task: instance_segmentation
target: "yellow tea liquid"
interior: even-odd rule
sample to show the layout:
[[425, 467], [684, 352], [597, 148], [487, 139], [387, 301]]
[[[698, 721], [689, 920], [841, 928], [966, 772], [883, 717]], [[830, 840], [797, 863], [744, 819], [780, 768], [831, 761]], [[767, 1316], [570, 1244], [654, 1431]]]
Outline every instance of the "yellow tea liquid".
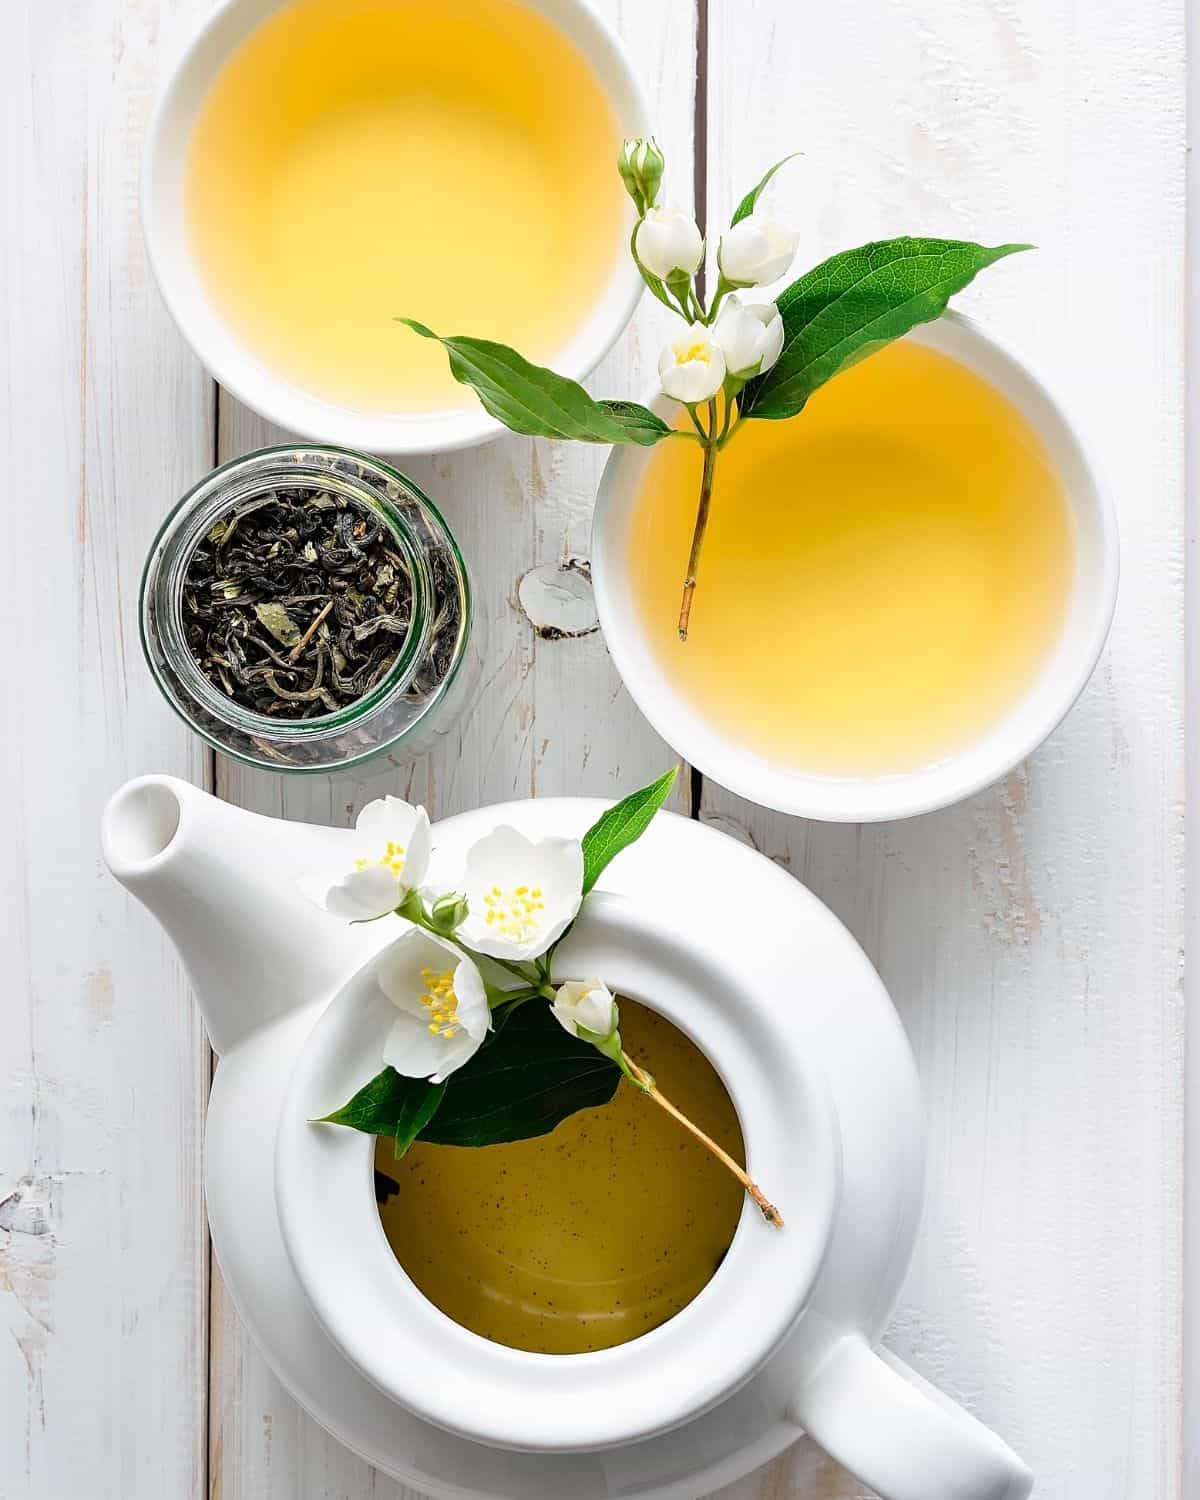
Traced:
[[542, 15], [516, 0], [293, 0], [258, 26], [226, 64], [202, 105], [190, 147], [185, 198], [192, 245], [211, 296], [262, 362], [324, 399], [372, 410], [424, 410], [470, 405], [474, 398], [449, 376], [445, 352], [394, 321], [398, 315], [414, 317], [442, 333], [467, 333], [509, 342], [538, 363], [553, 361], [607, 282], [625, 239], [623, 190], [615, 167], [620, 131], [606, 94], [576, 46]]
[[[552, 1355], [578, 1353], [621, 1344], [660, 1325], [690, 1302], [712, 1277], [731, 1242], [742, 1208], [742, 1191], [731, 1175], [655, 1104], [624, 1081], [610, 1105], [574, 1114], [545, 1137], [500, 1146], [464, 1148], [418, 1144], [397, 1164], [390, 1140], [380, 1139], [375, 1167], [400, 1185], [380, 1206], [382, 1225], [399, 1262], [426, 1297], [456, 1322], [497, 1343]], [[628, 1000], [621, 1001], [622, 1038], [629, 1053], [652, 1071], [664, 1093], [740, 1162], [745, 1159], [735, 1110], [716, 1072], [690, 1040], [659, 1015]]]
[[676, 636], [680, 597], [695, 516], [702, 458], [699, 446], [673, 440], [654, 449], [637, 498], [629, 555], [633, 587], [647, 640], [665, 675], [723, 735], [774, 762], [825, 775], [899, 772], [937, 761], [978, 739], [1026, 689], [1053, 647], [1064, 618], [1074, 567], [1073, 525], [1064, 488], [1038, 436], [1008, 400], [955, 360], [910, 340], [885, 348], [819, 390], [799, 417], [785, 421], [748, 421], [718, 459], [714, 497], [687, 643]]

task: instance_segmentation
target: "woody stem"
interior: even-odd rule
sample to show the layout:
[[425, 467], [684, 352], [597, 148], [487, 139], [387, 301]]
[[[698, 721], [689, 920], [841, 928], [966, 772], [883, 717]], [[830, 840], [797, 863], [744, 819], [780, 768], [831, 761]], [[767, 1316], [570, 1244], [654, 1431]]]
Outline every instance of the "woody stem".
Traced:
[[717, 433], [717, 405], [715, 399], [709, 403], [709, 429], [704, 451], [704, 460], [698, 508], [684, 585], [678, 624], [678, 633], [681, 641], [687, 641], [690, 617], [701, 551], [707, 527], [712, 496], [715, 463], [719, 439]]
[[784, 1224], [782, 1216], [740, 1165], [716, 1142], [696, 1125], [662, 1094], [653, 1078], [626, 1054], [622, 1053], [624, 1067], [630, 1077], [647, 1095], [690, 1133], [695, 1139], [730, 1171], [755, 1203], [766, 1221], [776, 1227], [782, 1228]]

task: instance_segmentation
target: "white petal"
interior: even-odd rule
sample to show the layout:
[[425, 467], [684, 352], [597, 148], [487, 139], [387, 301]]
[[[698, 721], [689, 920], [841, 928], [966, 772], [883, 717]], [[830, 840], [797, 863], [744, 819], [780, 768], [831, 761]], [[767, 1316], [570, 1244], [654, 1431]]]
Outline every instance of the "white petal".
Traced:
[[461, 930], [465, 943], [475, 951], [489, 957], [517, 962], [530, 961], [540, 956], [559, 939], [573, 920], [578, 908], [563, 903], [557, 911], [548, 914], [550, 920], [543, 920], [535, 935], [524, 941], [503, 937], [490, 928], [482, 926], [469, 932], [465, 923]]
[[727, 281], [745, 285], [762, 284], [776, 280], [786, 272], [794, 257], [799, 236], [760, 212], [755, 212], [730, 228], [722, 238], [718, 248], [718, 264]]
[[403, 898], [405, 888], [388, 869], [376, 865], [344, 875], [340, 881], [328, 890], [325, 900], [326, 909], [332, 914], [350, 921], [373, 920], [392, 912]]
[[740, 377], [747, 377], [757, 372], [762, 356], [765, 341], [763, 324], [753, 308], [745, 306], [733, 293], [723, 306], [712, 331], [713, 340], [723, 352], [728, 372]]
[[457, 1002], [455, 1021], [477, 1042], [481, 1041], [491, 1028], [492, 1022], [484, 982], [475, 964], [465, 957], [460, 960], [454, 975], [453, 986]]
[[428, 1024], [428, 1014], [420, 998], [428, 989], [422, 974], [426, 968], [439, 973], [456, 970], [460, 957], [457, 949], [419, 928], [410, 929], [388, 947], [379, 960], [377, 978], [381, 989], [397, 1007]]
[[688, 404], [693, 404], [711, 399], [720, 391], [725, 378], [726, 368], [724, 355], [714, 344], [707, 348], [708, 358], [668, 362], [667, 358], [660, 359], [660, 378], [664, 392], [672, 398]]
[[552, 1007], [554, 1015], [570, 1034], [577, 1035], [580, 1027], [603, 1037], [608, 1037], [617, 1025], [617, 1008], [613, 997], [605, 985], [599, 980], [569, 981], [559, 986]]
[[728, 282], [751, 284], [756, 280], [757, 271], [767, 252], [765, 237], [756, 216], [752, 214], [732, 227], [722, 236], [718, 249], [718, 266]]
[[417, 813], [418, 809], [402, 799], [389, 795], [363, 805], [356, 818], [355, 828], [359, 843], [371, 844], [384, 843], [390, 838], [407, 845], [407, 837]]
[[764, 332], [764, 348], [759, 373], [764, 373], [773, 367], [782, 352], [785, 334], [782, 318], [772, 305], [770, 309], [774, 315], [766, 324]]
[[406, 885], [410, 888], [418, 887], [425, 878], [428, 868], [432, 845], [431, 825], [425, 807], [420, 807], [416, 809], [417, 815], [413, 822], [410, 835], [403, 877]]
[[479, 1047], [482, 1038], [476, 1039], [463, 1029], [450, 1038], [436, 1036], [413, 1016], [402, 1013], [397, 1016], [385, 1041], [383, 1049], [383, 1061], [405, 1077], [430, 1078], [433, 1082], [440, 1082], [469, 1059]]
[[504, 889], [521, 884], [542, 887], [550, 898], [574, 901], [576, 909], [582, 893], [583, 865], [582, 847], [579, 840], [560, 837], [548, 837], [535, 843], [509, 827], [501, 826], [477, 842], [468, 853], [466, 878], [468, 893], [477, 891], [481, 894], [495, 884]]
[[406, 1077], [429, 1078], [441, 1066], [444, 1055], [444, 1039], [429, 1033], [428, 1026], [406, 1012], [396, 1016], [384, 1042], [382, 1056], [384, 1063]]
[[[577, 913], [582, 898], [583, 856], [579, 840], [550, 837], [534, 843], [512, 828], [502, 825], [472, 846], [467, 857], [463, 886], [468, 899], [469, 914], [460, 931], [466, 945], [489, 956], [522, 960], [538, 956], [558, 938]], [[541, 889], [543, 909], [537, 915], [535, 928], [525, 938], [513, 939], [487, 923], [488, 893], [496, 887], [505, 897], [518, 886]]]
[[703, 241], [700, 231], [693, 218], [676, 205], [672, 204], [661, 208], [650, 208], [638, 228], [635, 239], [635, 247], [638, 258], [650, 273], [664, 279], [679, 270], [690, 276], [698, 267], [703, 257]]
[[574, 1013], [570, 1007], [562, 1003], [560, 999], [556, 999], [551, 1006], [552, 1013], [566, 1031], [573, 1037], [578, 1037], [578, 1028]]
[[431, 833], [428, 815], [423, 807], [416, 807], [397, 797], [389, 796], [367, 804], [359, 813], [355, 828], [360, 856], [370, 861], [376, 861], [381, 857], [389, 840], [405, 850], [402, 877], [406, 889], [418, 886], [425, 877], [430, 855]]
[[443, 1082], [447, 1076], [458, 1069], [472, 1057], [482, 1044], [483, 1037], [473, 1037], [465, 1030], [460, 1030], [455, 1037], [448, 1040], [439, 1069], [431, 1081], [435, 1083]]
[[[473, 1055], [492, 1025], [483, 981], [474, 963], [458, 954], [452, 946], [415, 927], [385, 951], [377, 971], [379, 987], [399, 1012], [384, 1046], [384, 1061], [409, 1077], [431, 1077], [438, 1082]], [[450, 1037], [431, 1030], [429, 1011], [420, 998], [428, 990], [422, 971], [430, 968], [441, 974], [450, 969], [453, 973], [457, 1028]]]

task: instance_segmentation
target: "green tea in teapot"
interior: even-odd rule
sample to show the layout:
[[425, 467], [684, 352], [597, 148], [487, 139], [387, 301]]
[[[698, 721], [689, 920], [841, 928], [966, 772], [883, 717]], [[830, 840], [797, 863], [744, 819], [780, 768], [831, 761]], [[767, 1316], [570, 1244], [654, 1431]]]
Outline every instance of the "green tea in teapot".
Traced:
[[[743, 1192], [733, 1177], [662, 1110], [647, 1107], [634, 1088], [624, 1080], [612, 1104], [572, 1115], [547, 1136], [477, 1149], [417, 1143], [399, 1163], [387, 1137], [376, 1146], [376, 1181], [383, 1227], [397, 1259], [419, 1290], [447, 1316], [480, 1336], [511, 1347], [547, 1354], [583, 1353], [627, 1342], [667, 1321], [695, 1298], [718, 1268], [732, 1240], [743, 1206]], [[624, 999], [621, 1003], [621, 1034], [631, 1054], [653, 1059], [655, 1077], [671, 1100], [741, 1163], [745, 1163], [741, 1131], [732, 1101], [714, 1067], [683, 1033], [648, 1007]]]

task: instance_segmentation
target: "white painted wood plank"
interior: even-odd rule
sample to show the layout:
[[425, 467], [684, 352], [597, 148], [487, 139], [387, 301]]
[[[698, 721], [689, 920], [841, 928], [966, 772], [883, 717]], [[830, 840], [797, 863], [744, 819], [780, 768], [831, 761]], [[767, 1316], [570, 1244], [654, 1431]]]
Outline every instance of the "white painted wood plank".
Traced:
[[0, 97], [0, 283], [4, 291], [0, 373], [0, 447], [5, 459], [4, 547], [0, 550], [0, 639], [5, 641], [3, 893], [0, 909], [0, 971], [4, 976], [0, 1045], [0, 1491], [9, 1500], [200, 1496], [205, 1476], [206, 1244], [199, 1175], [201, 1120], [207, 1088], [207, 1046], [173, 954], [145, 914], [103, 874], [96, 840], [105, 796], [127, 775], [164, 768], [203, 782], [208, 758], [163, 704], [142, 662], [135, 615], [141, 559], [166, 508], [210, 465], [214, 391], [171, 328], [148, 279], [136, 209], [141, 142], [160, 68], [160, 34], [188, 8], [187, 0], [48, 5], [30, 0], [5, 7], [6, 83]]
[[[1200, 155], [1195, 147], [1200, 134], [1200, 12], [1193, 4], [1187, 31], [1187, 90], [1188, 150], [1185, 302], [1187, 317], [1187, 383], [1185, 411], [1191, 418], [1187, 423], [1187, 553], [1185, 622], [1188, 724], [1194, 727], [1200, 700], [1200, 601], [1196, 595], [1200, 578], [1200, 535], [1197, 506], [1200, 495], [1200, 426], [1195, 419], [1200, 382]], [[1200, 1011], [1194, 982], [1187, 997], [1185, 1085], [1186, 1109], [1184, 1152], [1183, 1375], [1183, 1498], [1190, 1500], [1200, 1496]], [[1188, 740], [1186, 763], [1187, 849], [1187, 948], [1190, 952], [1200, 931], [1200, 861], [1197, 851], [1196, 807], [1200, 806], [1200, 760], [1197, 756], [1193, 729]]]
[[[710, 211], [724, 214], [766, 165], [793, 148], [807, 153], [780, 180], [778, 203], [804, 231], [803, 264], [865, 239], [911, 231], [1037, 242], [1040, 251], [988, 274], [960, 303], [1037, 361], [1097, 445], [1120, 505], [1124, 554], [1122, 596], [1111, 645], [1092, 686], [1065, 726], [1025, 768], [961, 808], [907, 823], [863, 829], [810, 825], [765, 814], [708, 785], [704, 816], [742, 832], [826, 898], [868, 948], [901, 1008], [924, 1078], [932, 1137], [928, 1209], [916, 1262], [890, 1340], [901, 1354], [1004, 1433], [1039, 1472], [1038, 1500], [1176, 1500], [1180, 1493], [1183, 782], [1182, 489], [1183, 3], [1173, 0], [1132, 11], [1118, 0], [1078, 8], [1069, 0], [863, 0], [849, 7], [796, 6], [787, 0], [710, 0]], [[723, 1500], [847, 1500], [861, 1488], [803, 1447], [766, 1474], [725, 1491]]]
[[[578, 639], [539, 639], [517, 601], [519, 581], [531, 568], [587, 553], [592, 500], [607, 451], [506, 437], [485, 448], [401, 465], [443, 510], [473, 569], [491, 642], [483, 692], [470, 721], [401, 779], [394, 771], [337, 778], [281, 778], [217, 760], [221, 795], [262, 811], [325, 822], [347, 822], [363, 801], [388, 789], [425, 802], [436, 816], [507, 798], [574, 793], [615, 796], [653, 777], [675, 759], [640, 717], [621, 687], [598, 632]], [[281, 1390], [249, 1342], [214, 1276], [212, 1388], [213, 1483], [224, 1500], [320, 1500], [371, 1495], [408, 1500], [407, 1494], [328, 1439]], [[608, 0], [597, 8], [611, 19], [631, 52], [672, 166], [672, 194], [690, 203], [692, 180], [692, 116], [695, 44], [693, 8], [674, 0]], [[658, 343], [669, 316], [647, 297], [631, 330], [588, 384], [599, 395], [641, 395], [653, 376]], [[221, 399], [220, 454], [226, 458], [284, 436], [225, 396]]]

